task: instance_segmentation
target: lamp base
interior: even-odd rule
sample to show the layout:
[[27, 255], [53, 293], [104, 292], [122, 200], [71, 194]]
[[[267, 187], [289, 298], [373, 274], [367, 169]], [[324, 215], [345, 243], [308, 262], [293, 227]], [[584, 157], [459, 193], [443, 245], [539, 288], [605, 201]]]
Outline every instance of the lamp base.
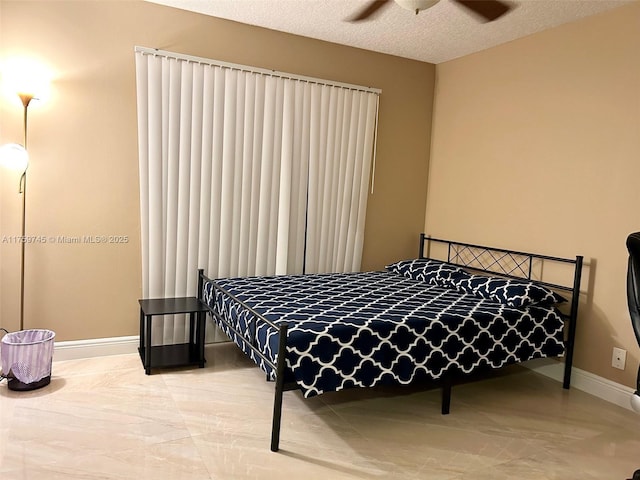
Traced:
[[29, 391], [38, 389], [43, 387], [49, 384], [51, 380], [51, 375], [45, 377], [38, 381], [26, 384], [20, 381], [15, 378], [9, 378], [7, 383], [9, 390], [18, 391]]

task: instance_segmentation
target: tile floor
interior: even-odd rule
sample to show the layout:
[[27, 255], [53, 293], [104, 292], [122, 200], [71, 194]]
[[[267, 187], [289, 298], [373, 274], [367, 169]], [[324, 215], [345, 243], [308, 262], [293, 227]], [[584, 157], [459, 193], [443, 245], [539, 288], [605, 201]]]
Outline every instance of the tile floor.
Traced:
[[55, 362], [50, 386], [31, 392], [13, 392], [0, 383], [0, 479], [7, 480], [108, 479], [192, 480], [261, 479], [392, 479], [474, 480], [583, 479], [625, 480], [640, 466], [640, 416], [575, 389], [564, 391], [558, 383], [518, 366], [497, 377], [454, 387], [451, 415], [443, 416], [439, 413], [440, 390], [394, 389], [350, 390], [304, 400], [298, 392], [285, 392], [280, 452], [274, 454], [268, 449], [274, 385], [264, 382], [264, 375], [231, 344], [219, 344], [206, 346], [207, 368], [165, 370], [146, 377], [137, 354]]

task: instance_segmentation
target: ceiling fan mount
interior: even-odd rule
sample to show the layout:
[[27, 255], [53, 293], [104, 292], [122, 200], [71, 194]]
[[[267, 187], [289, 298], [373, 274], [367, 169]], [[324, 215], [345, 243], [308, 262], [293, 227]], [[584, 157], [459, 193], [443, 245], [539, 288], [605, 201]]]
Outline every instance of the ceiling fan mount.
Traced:
[[396, 4], [405, 9], [409, 10], [418, 14], [420, 11], [425, 10], [433, 6], [441, 0], [394, 0]]
[[[416, 15], [421, 11], [430, 8], [441, 0], [374, 0], [368, 3], [364, 8], [348, 20], [351, 22], [359, 22], [371, 19], [379, 10], [388, 5], [394, 3], [403, 8], [415, 12]], [[451, 0], [455, 3], [464, 7], [481, 19], [486, 22], [495, 21], [513, 8], [507, 3], [497, 0]]]

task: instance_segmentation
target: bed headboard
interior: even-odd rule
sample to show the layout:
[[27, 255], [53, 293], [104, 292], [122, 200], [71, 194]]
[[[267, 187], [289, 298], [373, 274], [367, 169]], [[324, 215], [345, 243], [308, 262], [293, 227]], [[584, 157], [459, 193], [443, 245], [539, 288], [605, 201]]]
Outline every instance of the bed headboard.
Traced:
[[[581, 266], [583, 257], [565, 258], [485, 246], [440, 239], [421, 234], [419, 257], [424, 258], [437, 258], [468, 269], [497, 275], [512, 278], [528, 279], [555, 289], [572, 292], [575, 286], [575, 275], [571, 280], [558, 283], [543, 280], [542, 273], [546, 262], [565, 264], [571, 267], [573, 273], [581, 273], [575, 271], [575, 266]], [[434, 255], [434, 244], [440, 244], [442, 248]], [[444, 254], [445, 259], [440, 257]]]
[[[554, 289], [570, 294], [569, 309], [568, 313], [562, 312], [567, 321], [565, 370], [563, 386], [569, 388], [577, 320], [583, 257], [565, 258], [485, 246], [446, 240], [430, 237], [423, 233], [420, 237], [420, 243], [419, 254], [420, 258], [436, 258], [481, 273], [491, 274], [511, 278], [527, 279]], [[558, 281], [545, 281], [545, 271], [553, 270], [554, 266], [563, 266], [569, 269], [568, 275], [560, 276], [566, 280]]]

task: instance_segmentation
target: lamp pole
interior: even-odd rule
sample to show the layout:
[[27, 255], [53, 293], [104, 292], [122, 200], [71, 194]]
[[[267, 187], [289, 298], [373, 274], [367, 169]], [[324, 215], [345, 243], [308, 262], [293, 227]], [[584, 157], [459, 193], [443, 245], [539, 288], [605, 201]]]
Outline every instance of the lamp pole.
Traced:
[[[21, 278], [20, 285], [20, 330], [24, 330], [24, 307], [25, 263], [26, 229], [26, 195], [27, 167], [21, 175], [19, 191], [22, 195], [22, 207], [21, 230], [21, 267], [20, 274]], [[24, 147], [27, 150], [27, 120], [28, 106], [30, 102], [34, 97], [32, 94], [19, 93], [18, 95], [23, 103], [24, 111], [23, 109]]]

